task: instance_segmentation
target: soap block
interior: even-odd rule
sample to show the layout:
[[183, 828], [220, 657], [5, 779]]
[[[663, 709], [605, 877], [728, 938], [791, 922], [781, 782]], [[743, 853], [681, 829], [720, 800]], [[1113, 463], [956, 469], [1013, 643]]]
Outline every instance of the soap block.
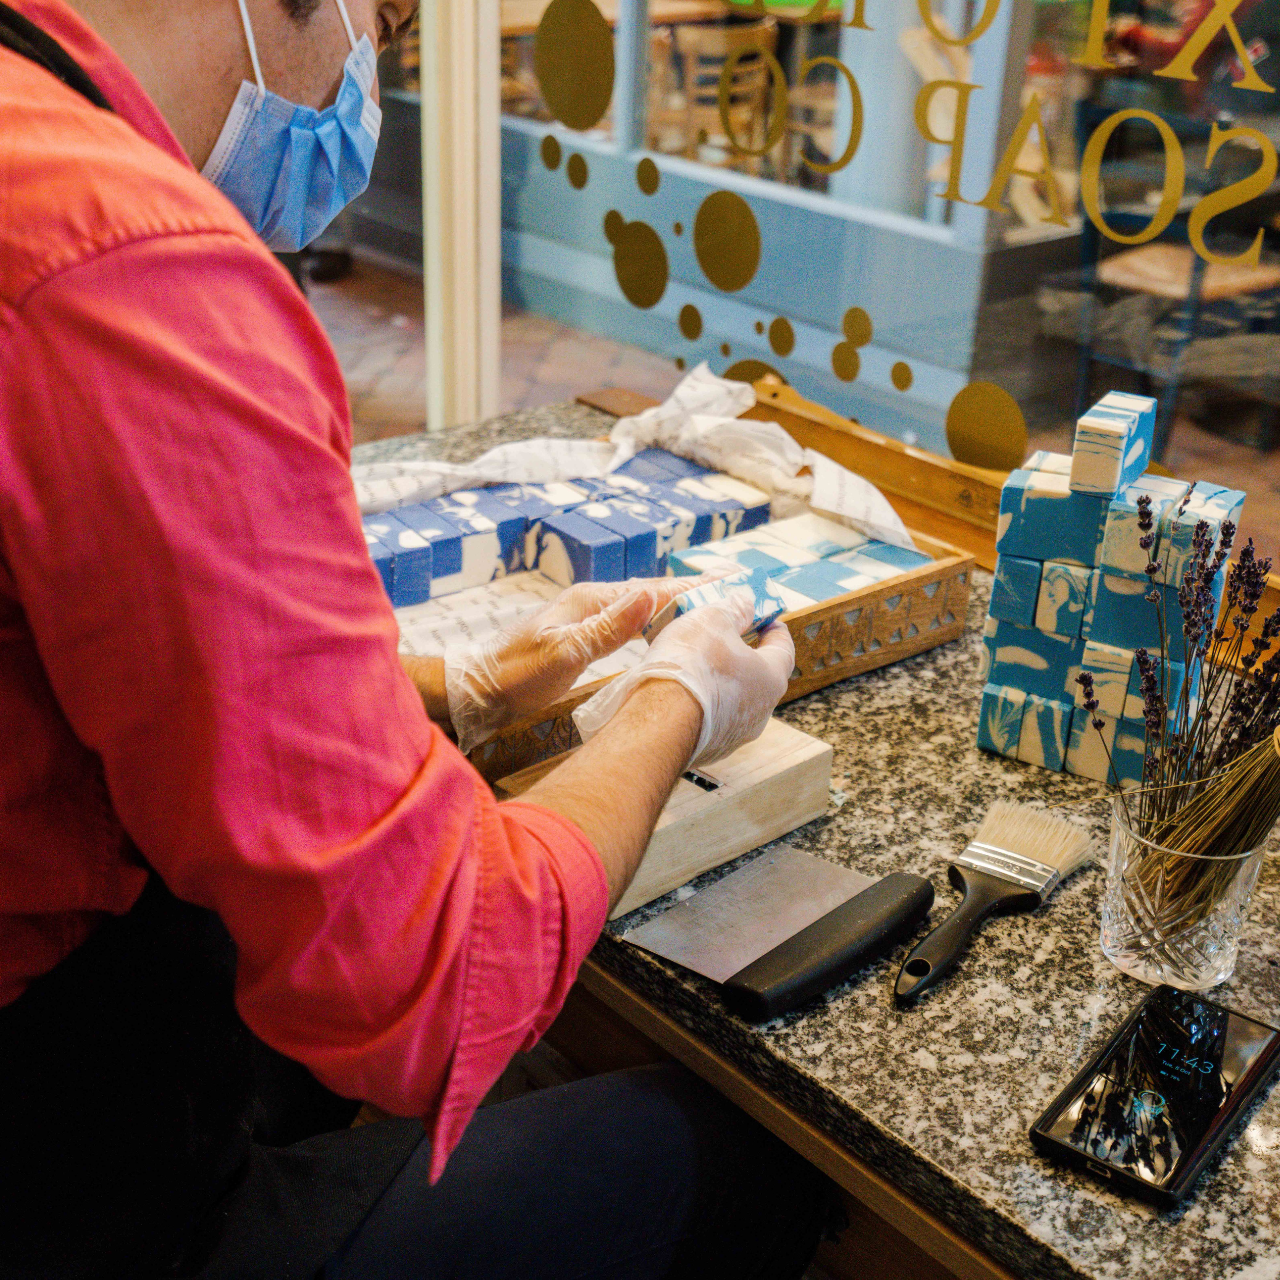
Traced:
[[1082, 635], [1082, 623], [1091, 591], [1091, 581], [1095, 571], [1061, 561], [1049, 560], [1044, 563], [1038, 592], [1034, 623], [1038, 629], [1060, 635], [1073, 637]]
[[1080, 666], [1070, 672], [1066, 693], [1076, 706], [1083, 706], [1084, 700], [1083, 690], [1076, 680], [1082, 669], [1093, 676], [1094, 694], [1099, 704], [1099, 711], [1114, 718], [1122, 716], [1125, 712], [1131, 677], [1134, 667], [1134, 658], [1132, 650], [1094, 640], [1086, 640]]
[[746, 509], [741, 501], [712, 487], [705, 476], [691, 477], [675, 481], [667, 487], [667, 492], [676, 502], [692, 506], [695, 511], [704, 509], [711, 515], [711, 526], [708, 540], [718, 540], [735, 534], [741, 526]]
[[749, 635], [762, 629], [784, 613], [788, 607], [786, 598], [762, 571], [757, 570], [697, 586], [677, 597], [655, 615], [643, 632], [644, 638], [651, 642], [664, 627], [677, 618], [701, 606], [723, 599], [734, 591], [749, 588], [755, 596], [754, 611], [751, 625], [744, 634]]
[[[1099, 564], [1103, 568], [1136, 576], [1142, 575], [1150, 559], [1158, 559], [1160, 530], [1165, 513], [1183, 499], [1189, 487], [1186, 482], [1167, 477], [1149, 475], [1130, 485], [1109, 503]], [[1153, 526], [1150, 532], [1155, 540], [1147, 551], [1139, 545], [1143, 534], [1139, 526], [1138, 498], [1149, 497]]]
[[1121, 787], [1128, 789], [1138, 787], [1142, 785], [1146, 735], [1145, 724], [1140, 717], [1136, 721], [1125, 717], [1118, 722], [1111, 748], [1111, 757], [1116, 779]]
[[[1107, 409], [1133, 413], [1137, 415], [1139, 420], [1139, 433], [1148, 441], [1148, 448], [1153, 440], [1158, 407], [1157, 401], [1154, 397], [1113, 390], [1106, 393], [1099, 402], [1098, 407]], [[1150, 462], [1149, 457], [1143, 464], [1144, 473]]]
[[995, 639], [999, 619], [989, 616], [985, 619], [982, 635], [982, 647], [979, 659], [979, 679], [985, 684], [988, 680], [994, 659]]
[[784, 541], [775, 537], [772, 531], [773, 525], [738, 533], [716, 545], [716, 550], [737, 555], [739, 551], [751, 548], [764, 553], [789, 567], [800, 567], [804, 565], [814, 563], [823, 557], [814, 551]]
[[1216, 548], [1222, 521], [1229, 520], [1238, 526], [1245, 496], [1244, 492], [1232, 490], [1216, 485], [1198, 482], [1191, 489], [1185, 509], [1179, 514], [1180, 502], [1167, 509], [1160, 524], [1160, 581], [1171, 587], [1179, 586], [1192, 556], [1192, 544], [1196, 523], [1202, 519], [1209, 524], [1212, 541]]
[[[456, 524], [468, 538], [474, 535], [497, 533], [497, 553], [493, 572], [486, 580], [524, 569], [524, 545], [527, 522], [523, 515], [482, 490], [466, 490], [432, 500], [425, 504]], [[467, 555], [468, 545], [464, 542], [463, 555]], [[485, 545], [491, 545], [491, 539]]]
[[[1161, 670], [1161, 659], [1157, 658], [1156, 677], [1166, 704], [1167, 713], [1171, 714], [1177, 710], [1186, 674], [1184, 662], [1172, 661], [1167, 662], [1167, 673]], [[1124, 717], [1142, 722], [1146, 713], [1141, 692], [1141, 672], [1135, 660], [1131, 669], [1124, 707]]]
[[673, 552], [687, 549], [691, 546], [697, 517], [692, 513], [678, 513], [668, 506], [633, 495], [610, 499], [610, 505], [616, 509], [644, 522], [654, 528], [656, 536], [656, 574], [663, 577], [669, 573], [669, 557]]
[[882, 562], [900, 571], [905, 571], [932, 564], [934, 559], [926, 554], [913, 549], [877, 541], [870, 541], [860, 548], [860, 554]]
[[1029, 694], [1052, 700], [1064, 699], [1072, 667], [1080, 665], [1085, 643], [1077, 637], [1063, 637], [1000, 620], [997, 625], [990, 683], [1002, 686], [1019, 688]]
[[823, 602], [838, 598], [863, 587], [874, 585], [875, 579], [833, 567], [829, 560], [819, 560], [811, 565], [789, 570], [777, 576], [775, 580], [779, 585], [806, 597], [810, 602]]
[[[664, 483], [694, 475], [703, 474], [706, 469], [664, 450], [651, 448], [638, 451], [633, 457], [614, 470], [610, 475], [620, 475], [651, 483]], [[676, 463], [682, 465], [677, 470]]]
[[746, 531], [766, 524], [770, 517], [771, 498], [767, 493], [732, 476], [712, 472], [699, 477], [700, 483], [709, 489], [740, 504], [743, 509], [737, 526], [739, 531]]
[[413, 504], [395, 509], [395, 518], [430, 544], [432, 552], [432, 597], [450, 593], [461, 576], [463, 535], [458, 526], [425, 504]]
[[1034, 626], [1043, 565], [1041, 561], [1008, 555], [998, 555], [990, 600], [989, 611], [991, 617], [1027, 626]]
[[837, 553], [826, 558], [827, 563], [834, 566], [840, 566], [846, 571], [853, 572], [869, 578], [873, 581], [885, 581], [900, 576], [903, 570], [899, 567], [868, 555], [864, 547], [859, 549]]
[[[1099, 571], [1096, 584], [1096, 602], [1090, 635], [1130, 651], [1141, 646], [1158, 653], [1161, 649], [1160, 619], [1162, 606], [1169, 658], [1185, 663], [1185, 638], [1183, 634], [1183, 617], [1176, 589], [1156, 584], [1156, 590], [1161, 594], [1163, 604], [1145, 599], [1152, 586], [1147, 579]], [[1221, 595], [1221, 575], [1219, 575], [1217, 597]]]
[[668, 560], [668, 575], [677, 577], [698, 576], [705, 574], [724, 574], [739, 575], [745, 570], [737, 561], [720, 553], [719, 543], [706, 546], [693, 547], [670, 553]]
[[1002, 489], [996, 548], [1001, 553], [1042, 561], [1050, 558], [1087, 567], [1095, 566], [1103, 535], [1110, 496], [1102, 497], [1072, 490], [1068, 477], [1050, 472], [1016, 470], [1011, 472]]
[[[1077, 707], [1073, 714], [1065, 768], [1069, 773], [1103, 782], [1114, 780], [1111, 770], [1110, 753], [1115, 743], [1117, 724], [1116, 717], [1095, 715]], [[1092, 722], [1096, 718], [1102, 722], [1101, 730], [1094, 729]]]
[[1043, 450], [1036, 450], [1023, 464], [1023, 469], [1048, 472], [1068, 476], [1070, 475], [1072, 459], [1070, 455], [1066, 455]]
[[723, 538], [728, 532], [717, 505], [692, 496], [675, 491], [670, 484], [655, 487], [648, 501], [667, 510], [675, 519], [689, 526], [689, 546], [695, 546]]
[[768, 524], [765, 532], [772, 538], [789, 544], [820, 558], [863, 547], [871, 540], [859, 531], [810, 512]]
[[620, 536], [573, 511], [545, 518], [539, 525], [532, 567], [563, 588], [585, 581], [603, 582], [622, 581], [625, 575], [625, 540]]
[[1028, 695], [1025, 700], [1016, 754], [1018, 760], [1054, 771], [1061, 771], [1064, 765], [1074, 708], [1070, 703]]
[[1111, 498], [1142, 474], [1150, 455], [1150, 439], [1142, 440], [1139, 414], [1126, 411], [1116, 411], [1104, 406], [1096, 406], [1077, 420], [1070, 484], [1072, 491]]
[[980, 711], [977, 744], [980, 748], [1016, 759], [1021, 736], [1021, 730], [1027, 695], [1022, 689], [1015, 687], [1003, 687], [989, 682], [983, 689]]
[[431, 544], [399, 519], [397, 512], [384, 513], [383, 519], [393, 527], [382, 537], [393, 549], [395, 556], [394, 587], [390, 594], [393, 607], [400, 608], [422, 603], [430, 597], [433, 577], [433, 549]]
[[395, 554], [393, 550], [377, 533], [370, 529], [366, 521], [364, 534], [371, 559], [380, 576], [385, 590], [389, 598], [394, 594], [394, 576]]
[[624, 578], [652, 578], [658, 576], [657, 561], [657, 531], [653, 525], [613, 506], [610, 502], [594, 502], [576, 508], [574, 514], [587, 519], [622, 538], [624, 542]]

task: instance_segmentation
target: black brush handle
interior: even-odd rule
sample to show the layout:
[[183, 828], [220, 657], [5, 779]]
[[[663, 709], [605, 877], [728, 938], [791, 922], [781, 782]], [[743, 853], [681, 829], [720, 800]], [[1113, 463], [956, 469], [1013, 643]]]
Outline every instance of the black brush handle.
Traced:
[[949, 878], [956, 889], [963, 890], [964, 896], [958, 907], [911, 951], [900, 970], [895, 987], [895, 997], [900, 1003], [913, 1000], [945, 977], [955, 967], [977, 927], [993, 913], [1005, 913], [1033, 908], [1040, 904], [1041, 896], [1034, 891], [987, 873], [954, 865], [948, 868]]
[[885, 876], [724, 981], [723, 998], [728, 1006], [748, 1021], [759, 1022], [779, 1015], [811, 999], [885, 953], [928, 914], [934, 898], [933, 885], [925, 878], [901, 872]]

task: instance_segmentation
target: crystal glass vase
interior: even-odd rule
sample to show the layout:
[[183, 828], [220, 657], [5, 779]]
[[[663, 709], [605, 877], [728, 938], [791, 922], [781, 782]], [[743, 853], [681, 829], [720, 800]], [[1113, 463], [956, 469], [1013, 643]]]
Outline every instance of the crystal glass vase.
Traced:
[[1206, 990], [1226, 980], [1234, 972], [1240, 933], [1262, 861], [1262, 849], [1221, 857], [1189, 855], [1155, 845], [1132, 831], [1121, 799], [1113, 799], [1107, 878], [1102, 907], [1101, 946], [1105, 955], [1120, 970], [1143, 981], [1193, 991]]

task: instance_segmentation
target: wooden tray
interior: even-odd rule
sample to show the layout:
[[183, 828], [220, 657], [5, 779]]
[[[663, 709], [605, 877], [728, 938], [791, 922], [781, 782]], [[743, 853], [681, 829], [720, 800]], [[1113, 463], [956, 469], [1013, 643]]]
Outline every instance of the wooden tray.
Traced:
[[[616, 919], [723, 863], [781, 836], [827, 812], [833, 749], [828, 744], [773, 718], [759, 738], [712, 765], [697, 770], [701, 785], [682, 777], [661, 813], [638, 872], [610, 917]], [[499, 799], [513, 799], [556, 768], [563, 756], [530, 767], [493, 784]]]
[[[881, 667], [958, 638], [963, 633], [974, 558], [970, 553], [912, 530], [917, 549], [933, 557], [933, 563], [906, 572], [891, 581], [874, 585], [782, 616], [796, 644], [796, 666], [783, 701], [789, 701], [853, 675]], [[603, 679], [574, 690], [534, 720], [517, 724], [474, 750], [469, 759], [490, 783], [574, 748], [581, 742], [571, 717], [573, 710], [608, 682]]]

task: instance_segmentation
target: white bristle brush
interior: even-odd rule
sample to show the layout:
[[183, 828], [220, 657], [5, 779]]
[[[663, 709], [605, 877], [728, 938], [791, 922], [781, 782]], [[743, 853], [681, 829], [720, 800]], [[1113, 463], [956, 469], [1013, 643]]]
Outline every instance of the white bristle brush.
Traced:
[[1043, 903], [1058, 884], [1087, 860], [1091, 841], [1089, 833], [1063, 819], [1022, 804], [1000, 801], [991, 806], [976, 836], [947, 870], [951, 884], [965, 895], [957, 908], [910, 952], [899, 973], [894, 994], [899, 1001], [912, 1000], [947, 975], [955, 967], [973, 932], [988, 916], [1034, 909]]

